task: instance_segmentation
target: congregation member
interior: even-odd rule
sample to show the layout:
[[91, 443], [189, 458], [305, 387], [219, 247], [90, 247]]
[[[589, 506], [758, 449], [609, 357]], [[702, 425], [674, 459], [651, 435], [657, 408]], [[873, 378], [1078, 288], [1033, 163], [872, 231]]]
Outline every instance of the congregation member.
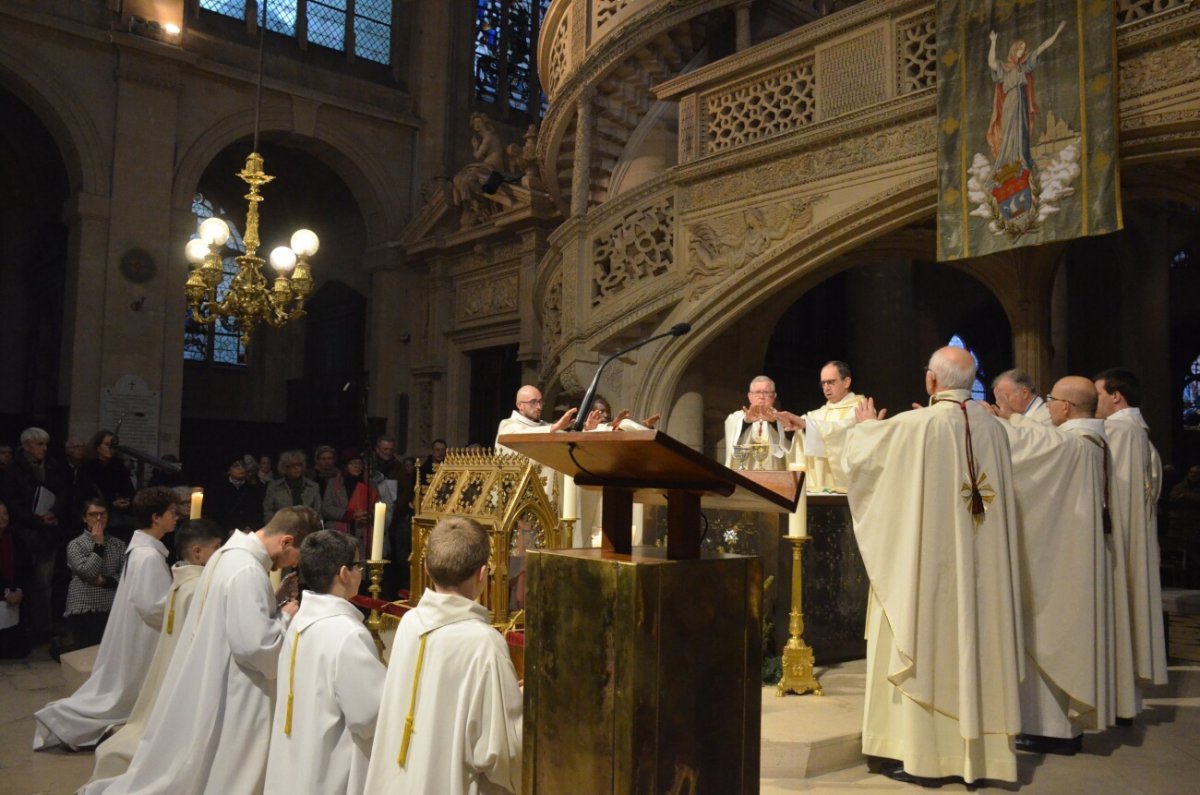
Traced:
[[564, 431], [569, 428], [578, 409], [570, 408], [555, 422], [551, 423], [542, 419], [544, 404], [543, 396], [539, 389], [531, 385], [524, 385], [517, 391], [515, 399], [515, 407], [510, 417], [501, 420], [498, 426], [494, 449], [497, 454], [514, 452], [498, 442], [502, 435]]
[[993, 379], [992, 388], [996, 407], [1000, 417], [1006, 419], [1014, 415], [1019, 415], [1046, 425], [1052, 424], [1048, 404], [1037, 392], [1035, 381], [1027, 372], [1018, 368], [1014, 368], [1001, 373]]
[[134, 486], [124, 460], [115, 449], [116, 437], [110, 430], [100, 430], [89, 440], [87, 452], [88, 457], [84, 467], [88, 479], [96, 494], [104, 499], [109, 508], [109, 532], [124, 541], [129, 539], [138, 521], [131, 511], [131, 502], [134, 495]]
[[205, 493], [204, 514], [228, 532], [237, 529], [245, 531], [255, 528], [261, 521], [265, 487], [248, 480], [245, 463], [240, 455], [231, 460], [224, 478], [217, 483], [209, 486]]
[[369, 459], [370, 466], [373, 476], [378, 476], [385, 480], [396, 480], [400, 477], [402, 466], [401, 461], [396, 455], [396, 442], [394, 437], [390, 435], [382, 435], [377, 438]]
[[94, 746], [110, 728], [123, 724], [129, 717], [147, 673], [163, 620], [165, 595], [170, 587], [171, 577], [166, 562], [168, 551], [160, 539], [174, 529], [176, 521], [176, 497], [170, 489], [155, 487], [138, 492], [132, 505], [137, 528], [132, 536], [108, 621], [91, 674], [85, 683], [69, 697], [52, 702], [35, 713], [36, 721], [33, 750], [42, 750], [59, 745], [75, 748]]
[[1018, 686], [1023, 670], [1015, 508], [1007, 437], [998, 420], [969, 398], [977, 367], [967, 351], [947, 346], [933, 353], [925, 375], [930, 404], [884, 421], [870, 398], [856, 408], [856, 425], [846, 430], [843, 457], [855, 534], [870, 582], [867, 627], [867, 665], [862, 746], [864, 754], [881, 758], [879, 771], [894, 779], [919, 782], [957, 776], [969, 783], [982, 779], [1016, 781], [1014, 739], [1021, 727]]
[[[279, 472], [281, 477], [271, 481], [266, 485], [262, 506], [262, 522], [267, 523], [282, 508], [292, 506], [301, 506], [310, 508], [320, 516], [322, 508], [321, 493], [317, 484], [305, 476], [306, 460], [304, 452], [298, 449], [284, 451], [279, 457]], [[262, 473], [261, 468], [259, 474], [261, 480]]]
[[372, 507], [377, 497], [377, 491], [366, 483], [364, 472], [364, 456], [357, 449], [349, 448], [341, 454], [342, 468], [327, 488], [322, 507], [322, 516], [338, 532], [351, 534], [361, 540], [372, 523]]
[[418, 472], [421, 478], [422, 487], [428, 484], [432, 479], [436, 467], [444, 462], [448, 448], [447, 442], [441, 438], [432, 440], [430, 454], [420, 461]]
[[433, 587], [424, 592], [417, 607], [401, 619], [392, 648], [364, 792], [374, 795], [446, 795], [450, 793], [517, 792], [521, 783], [522, 739], [522, 694], [504, 638], [491, 625], [487, 608], [478, 601], [487, 584], [489, 541], [487, 532], [474, 520], [456, 517], [440, 520], [428, 536], [424, 565]]
[[84, 502], [81, 509], [85, 530], [68, 544], [66, 552], [67, 565], [71, 573], [64, 614], [68, 640], [54, 651], [60, 653], [99, 644], [103, 636], [116, 593], [123, 566], [126, 544], [119, 539], [107, 534], [108, 512], [106, 502], [100, 497], [89, 497]]
[[1115, 650], [1108, 626], [1112, 600], [1105, 532], [1107, 445], [1103, 420], [1094, 418], [1098, 394], [1090, 379], [1071, 375], [1057, 381], [1046, 399], [1051, 421], [1049, 427], [1027, 415], [1013, 412], [1003, 424], [1009, 436], [1019, 529], [1019, 559], [1022, 584], [1023, 625], [1029, 664], [1020, 688], [1022, 733], [1016, 740], [1017, 750], [1072, 755], [1081, 750], [1084, 730], [1102, 731], [1114, 723], [1115, 695], [1111, 660]]
[[[1157, 530], [1157, 504], [1162, 478], [1161, 460], [1148, 435], [1148, 427], [1140, 411], [1141, 385], [1136, 375], [1126, 369], [1114, 368], [1102, 372], [1093, 378], [1098, 394], [1097, 416], [1104, 419], [1112, 460], [1110, 499], [1114, 543], [1123, 549], [1125, 572], [1114, 571], [1115, 585], [1118, 640], [1123, 637], [1122, 614], [1127, 615], [1127, 631], [1131, 646], [1131, 655], [1118, 655], [1118, 684], [1122, 681], [1122, 664], [1131, 666], [1134, 682], [1133, 692], [1118, 692], [1117, 716], [1120, 723], [1127, 724], [1142, 710], [1141, 689], [1146, 686], [1167, 684], [1167, 672]], [[1124, 605], [1121, 601], [1122, 584], [1124, 588]]]
[[30, 649], [29, 637], [22, 614], [22, 606], [24, 598], [24, 584], [29, 565], [23, 546], [12, 531], [8, 506], [0, 500], [0, 597], [3, 601], [0, 605], [0, 659], [22, 659], [28, 656]]
[[178, 560], [171, 569], [172, 581], [166, 597], [164, 618], [152, 659], [140, 692], [126, 724], [97, 747], [92, 778], [82, 791], [80, 795], [101, 795], [111, 782], [127, 770], [158, 697], [165, 674], [177, 646], [204, 566], [225, 540], [226, 532], [218, 523], [205, 519], [193, 519], [179, 524], [175, 532], [175, 550]]
[[53, 630], [52, 604], [55, 561], [59, 543], [59, 503], [64, 491], [59, 468], [55, 460], [47, 455], [50, 436], [44, 429], [30, 426], [19, 437], [20, 447], [15, 453], [12, 464], [5, 469], [3, 486], [0, 496], [8, 506], [12, 530], [21, 544], [30, 566], [29, 575], [26, 580], [22, 607], [23, 617], [32, 641], [36, 643], [49, 637]]
[[[759, 375], [752, 379], [747, 395], [748, 405], [728, 415], [724, 423], [725, 456], [724, 461], [727, 467], [738, 467], [747, 469], [786, 470], [786, 457], [792, 445], [791, 433], [786, 431], [775, 405], [777, 395], [774, 381], [769, 376]], [[750, 454], [744, 462], [735, 460], [735, 447], [754, 447], [765, 448], [766, 455], [760, 458]]]
[[260, 793], [264, 785], [278, 658], [286, 628], [298, 607], [294, 600], [278, 606], [269, 578], [270, 570], [298, 565], [300, 545], [308, 535], [321, 529], [319, 516], [307, 506], [291, 506], [280, 509], [263, 528], [249, 533], [235, 532], [206, 565], [153, 711], [127, 772], [109, 785], [107, 795], [189, 795], [201, 793]]
[[803, 432], [796, 437], [790, 452], [789, 460], [805, 471], [805, 483], [807, 492], [829, 492], [846, 493], [845, 477], [840, 468], [841, 450], [836, 447], [837, 441], [845, 437], [841, 434], [829, 432], [834, 428], [851, 425], [855, 422], [854, 410], [864, 398], [852, 391], [852, 371], [847, 363], [835, 360], [824, 364], [819, 373], [821, 389], [826, 399], [824, 405], [797, 418], [786, 412], [780, 412], [784, 417], [784, 428]]
[[322, 444], [314, 449], [313, 458], [313, 468], [310, 474], [310, 479], [317, 483], [323, 500], [327, 491], [328, 485], [339, 473], [338, 463], [338, 453], [332, 445]]
[[304, 588], [300, 607], [289, 626], [279, 658], [276, 679], [279, 690], [272, 723], [265, 791], [266, 795], [294, 795], [305, 791], [327, 795], [357, 795], [363, 791], [386, 671], [358, 609], [348, 600], [359, 592], [364, 566], [356, 540], [330, 529], [308, 535], [300, 548], [299, 579]]

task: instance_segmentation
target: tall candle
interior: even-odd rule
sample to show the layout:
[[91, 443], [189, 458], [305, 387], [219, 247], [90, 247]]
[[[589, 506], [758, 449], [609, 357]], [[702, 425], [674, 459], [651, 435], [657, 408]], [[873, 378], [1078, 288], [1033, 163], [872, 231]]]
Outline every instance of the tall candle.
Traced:
[[383, 502], [376, 502], [374, 512], [374, 519], [371, 543], [371, 547], [370, 560], [382, 560], [383, 550], [384, 528], [387, 505]]
[[789, 515], [788, 524], [788, 533], [789, 537], [803, 537], [807, 536], [807, 488], [802, 488], [799, 501], [797, 505], [796, 511]]
[[562, 519], [565, 521], [575, 521], [578, 517], [578, 490], [573, 477], [565, 474], [564, 478], [562, 496]]
[[201, 518], [203, 495], [203, 491], [194, 491], [191, 495], [189, 518], [192, 519], [197, 519]]

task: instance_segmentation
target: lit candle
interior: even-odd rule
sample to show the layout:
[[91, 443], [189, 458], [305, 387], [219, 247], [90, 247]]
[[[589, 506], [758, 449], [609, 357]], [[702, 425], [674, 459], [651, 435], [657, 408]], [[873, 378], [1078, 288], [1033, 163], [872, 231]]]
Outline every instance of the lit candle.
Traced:
[[565, 521], [575, 521], [578, 517], [578, 490], [573, 477], [565, 474], [564, 478], [562, 496], [562, 519]]
[[386, 504], [382, 502], [375, 503], [374, 520], [371, 542], [371, 550], [370, 559], [374, 561], [382, 560], [385, 518], [386, 514]]
[[191, 496], [189, 519], [197, 519], [201, 518], [203, 495], [203, 491], [194, 491]]

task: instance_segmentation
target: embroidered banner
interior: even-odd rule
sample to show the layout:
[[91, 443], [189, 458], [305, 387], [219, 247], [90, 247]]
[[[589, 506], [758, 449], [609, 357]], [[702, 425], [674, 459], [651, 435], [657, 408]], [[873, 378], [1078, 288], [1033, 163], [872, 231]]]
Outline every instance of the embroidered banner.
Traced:
[[1110, 0], [937, 0], [939, 166], [938, 261], [956, 260], [1021, 247], [1116, 231], [1122, 227], [1117, 162], [1117, 118], [1114, 5]]

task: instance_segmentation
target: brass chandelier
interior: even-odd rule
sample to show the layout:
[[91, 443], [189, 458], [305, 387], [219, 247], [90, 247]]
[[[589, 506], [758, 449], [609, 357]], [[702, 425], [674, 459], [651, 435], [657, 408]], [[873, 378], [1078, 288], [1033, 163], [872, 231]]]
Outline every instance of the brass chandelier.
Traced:
[[220, 321], [236, 323], [243, 347], [248, 345], [251, 332], [259, 323], [277, 328], [304, 315], [303, 303], [314, 286], [307, 261], [318, 252], [319, 238], [312, 230], [300, 229], [290, 237], [290, 246], [280, 246], [271, 251], [269, 261], [277, 275], [269, 288], [263, 267], [266, 263], [257, 253], [260, 243], [258, 205], [264, 200], [258, 189], [276, 178], [263, 172], [263, 156], [258, 153], [259, 116], [263, 75], [263, 43], [266, 25], [266, 0], [262, 0], [259, 36], [259, 53], [252, 152], [247, 157], [245, 167], [237, 174], [250, 188], [244, 198], [248, 201], [244, 238], [245, 252], [235, 258], [238, 267], [223, 297], [218, 299], [218, 289], [225, 275], [223, 265], [225, 245], [230, 236], [230, 228], [220, 217], [211, 217], [200, 223], [199, 236], [186, 244], [185, 255], [192, 268], [185, 286], [185, 294], [193, 321], [206, 327]]

